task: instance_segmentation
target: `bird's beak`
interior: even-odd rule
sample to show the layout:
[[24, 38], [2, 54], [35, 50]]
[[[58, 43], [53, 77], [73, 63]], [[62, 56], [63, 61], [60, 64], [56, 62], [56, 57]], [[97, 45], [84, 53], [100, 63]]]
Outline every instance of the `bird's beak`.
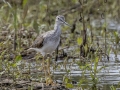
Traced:
[[62, 20], [62, 22], [66, 25], [70, 27], [73, 27], [71, 26], [66, 22]]
[[66, 22], [64, 20], [64, 24], [70, 27], [73, 27], [71, 26]]

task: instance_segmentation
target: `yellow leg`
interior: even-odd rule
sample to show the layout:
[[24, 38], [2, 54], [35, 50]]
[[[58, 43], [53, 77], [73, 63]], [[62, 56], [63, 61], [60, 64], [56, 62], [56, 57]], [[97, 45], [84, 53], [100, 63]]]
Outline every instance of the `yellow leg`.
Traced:
[[45, 79], [46, 77], [46, 71], [45, 62], [45, 58], [43, 56], [43, 60], [42, 64], [43, 62], [43, 67], [42, 65], [45, 75]]
[[50, 75], [50, 59], [49, 57], [47, 63], [48, 75]]
[[47, 71], [48, 77], [47, 75], [46, 83], [47, 85], [52, 84], [53, 84], [53, 82], [50, 69], [50, 58], [49, 56], [47, 63]]

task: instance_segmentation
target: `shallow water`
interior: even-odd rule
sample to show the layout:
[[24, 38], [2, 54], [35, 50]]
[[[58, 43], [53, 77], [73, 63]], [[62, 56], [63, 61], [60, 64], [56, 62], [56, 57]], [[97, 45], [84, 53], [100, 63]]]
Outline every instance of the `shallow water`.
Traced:
[[[88, 90], [89, 90], [88, 87], [91, 86], [91, 88], [93, 84], [97, 84], [96, 85], [99, 90], [110, 90], [110, 86], [114, 85], [115, 87], [120, 88], [120, 54], [117, 55], [117, 57], [112, 53], [110, 54], [109, 55], [109, 61], [103, 56], [101, 61], [98, 62], [98, 64], [97, 69], [98, 69], [104, 66], [104, 68], [97, 73], [95, 77], [98, 79], [97, 83], [90, 82], [92, 81], [91, 74], [91, 70], [86, 70], [84, 74], [86, 81], [91, 81], [83, 84], [82, 84], [85, 89]], [[63, 82], [63, 77], [66, 76], [70, 78], [71, 80], [77, 82], [74, 85], [76, 86], [69, 90], [78, 90], [75, 87], [77, 87], [77, 85], [82, 78], [83, 76], [83, 70], [81, 70], [79, 65], [76, 63], [81, 61], [79, 60], [81, 59], [77, 58], [75, 59], [71, 58], [67, 60], [65, 59], [58, 59], [58, 60], [55, 64], [54, 60], [55, 59], [51, 60], [51, 72], [53, 75], [53, 79], [58, 82]], [[21, 61], [18, 66], [18, 71], [22, 73], [22, 74], [27, 73], [25, 74], [30, 75], [30, 78], [31, 80], [40, 81], [43, 76], [44, 78], [44, 72], [40, 70], [42, 69], [41, 64], [42, 60], [38, 60], [38, 61], [34, 58], [35, 61], [32, 61], [30, 58], [30, 62], [28, 59], [24, 60], [21, 60]], [[117, 30], [119, 33], [119, 30], [120, 24], [113, 21], [109, 21], [108, 26], [110, 30]], [[101, 27], [103, 25], [104, 21], [102, 19], [101, 21], [97, 20], [95, 22], [95, 19], [93, 23], [93, 27]], [[75, 48], [77, 51], [78, 49], [78, 47], [72, 46], [70, 48], [64, 49], [64, 51], [71, 55], [71, 50], [74, 53]], [[102, 36], [98, 36], [98, 35], [95, 37], [100, 38], [100, 40], [99, 44], [102, 46], [99, 46], [104, 48], [103, 41], [104, 43], [104, 37]], [[112, 47], [116, 48], [113, 44], [113, 42], [109, 42], [111, 40], [111, 38], [107, 38], [108, 42], [107, 42]], [[87, 62], [90, 64], [93, 69], [94, 65], [88, 62], [91, 62], [89, 61]], [[53, 68], [56, 64], [56, 68], [54, 70]], [[94, 41], [95, 43], [99, 41]], [[68, 33], [68, 37], [70, 36]], [[69, 71], [67, 74], [67, 70]], [[97, 21], [97, 26], [96, 24]], [[113, 39], [114, 41], [114, 38], [112, 38]], [[118, 52], [119, 54], [119, 51]], [[4, 66], [3, 67], [4, 69]]]
[[[96, 76], [98, 79], [98, 83], [96, 83], [96, 86], [101, 90], [109, 90], [110, 88], [110, 86], [115, 85], [113, 86], [119, 85], [120, 81], [120, 55], [116, 55], [118, 56], [116, 58], [114, 54], [110, 54], [109, 57], [110, 57], [108, 62], [108, 60], [103, 58], [102, 61], [99, 61], [97, 69], [101, 68], [101, 67], [105, 66], [105, 68], [104, 68], [97, 73]], [[64, 66], [64, 62], [63, 60], [59, 60], [55, 63], [59, 66], [54, 70], [53, 69], [53, 61], [51, 64], [51, 71], [53, 75], [53, 79], [59, 82], [62, 82], [63, 81], [63, 77], [66, 76], [70, 77], [71, 79], [72, 80], [76, 82], [75, 86], [76, 85], [77, 85], [79, 81], [82, 77], [82, 75], [83, 71], [81, 70], [77, 64], [73, 63], [73, 61], [71, 58], [66, 65], [66, 66]], [[30, 64], [31, 70], [30, 68], [31, 72], [32, 79], [36, 79], [37, 81], [37, 78], [36, 78], [39, 74], [43, 74], [44, 73], [35, 68], [40, 66], [40, 65], [38, 62], [36, 65], [36, 61], [34, 61], [32, 62], [26, 63], [26, 66], [29, 66]], [[84, 75], [88, 80], [92, 80], [90, 75], [90, 71], [85, 70], [87, 71], [84, 74]], [[70, 71], [67, 75], [66, 70], [71, 70]], [[74, 88], [72, 89], [70, 90], [78, 90]], [[87, 84], [92, 85], [91, 81], [90, 83]], [[116, 87], [120, 88], [120, 86], [118, 86]], [[76, 59], [76, 61], [78, 60], [80, 59]], [[93, 64], [92, 67], [94, 66]], [[64, 68], [66, 67], [66, 69]]]

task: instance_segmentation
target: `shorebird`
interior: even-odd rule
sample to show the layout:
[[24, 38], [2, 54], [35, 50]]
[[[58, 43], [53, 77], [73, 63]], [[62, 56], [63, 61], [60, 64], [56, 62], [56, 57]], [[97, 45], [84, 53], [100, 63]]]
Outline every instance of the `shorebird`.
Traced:
[[[54, 52], [52, 51], [55, 51], [58, 46], [60, 42], [61, 30], [61, 26], [65, 24], [66, 25], [70, 26], [66, 21], [65, 23], [65, 19], [64, 16], [60, 15], [59, 14], [56, 18], [54, 26], [54, 29], [44, 33], [38, 36], [33, 43], [29, 49], [30, 50], [34, 50], [42, 54], [43, 58], [43, 69], [44, 67], [44, 58], [47, 54], [51, 54], [50, 55]], [[49, 73], [50, 71], [50, 66], [49, 68]]]

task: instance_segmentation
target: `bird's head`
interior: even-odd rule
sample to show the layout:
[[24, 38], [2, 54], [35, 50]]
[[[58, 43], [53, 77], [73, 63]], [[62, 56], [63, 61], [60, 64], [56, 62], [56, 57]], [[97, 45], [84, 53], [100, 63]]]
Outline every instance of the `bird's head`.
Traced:
[[64, 16], [60, 15], [59, 14], [56, 18], [56, 22], [62, 25], [65, 25], [63, 24], [70, 26], [66, 21], [65, 23], [65, 19]]

